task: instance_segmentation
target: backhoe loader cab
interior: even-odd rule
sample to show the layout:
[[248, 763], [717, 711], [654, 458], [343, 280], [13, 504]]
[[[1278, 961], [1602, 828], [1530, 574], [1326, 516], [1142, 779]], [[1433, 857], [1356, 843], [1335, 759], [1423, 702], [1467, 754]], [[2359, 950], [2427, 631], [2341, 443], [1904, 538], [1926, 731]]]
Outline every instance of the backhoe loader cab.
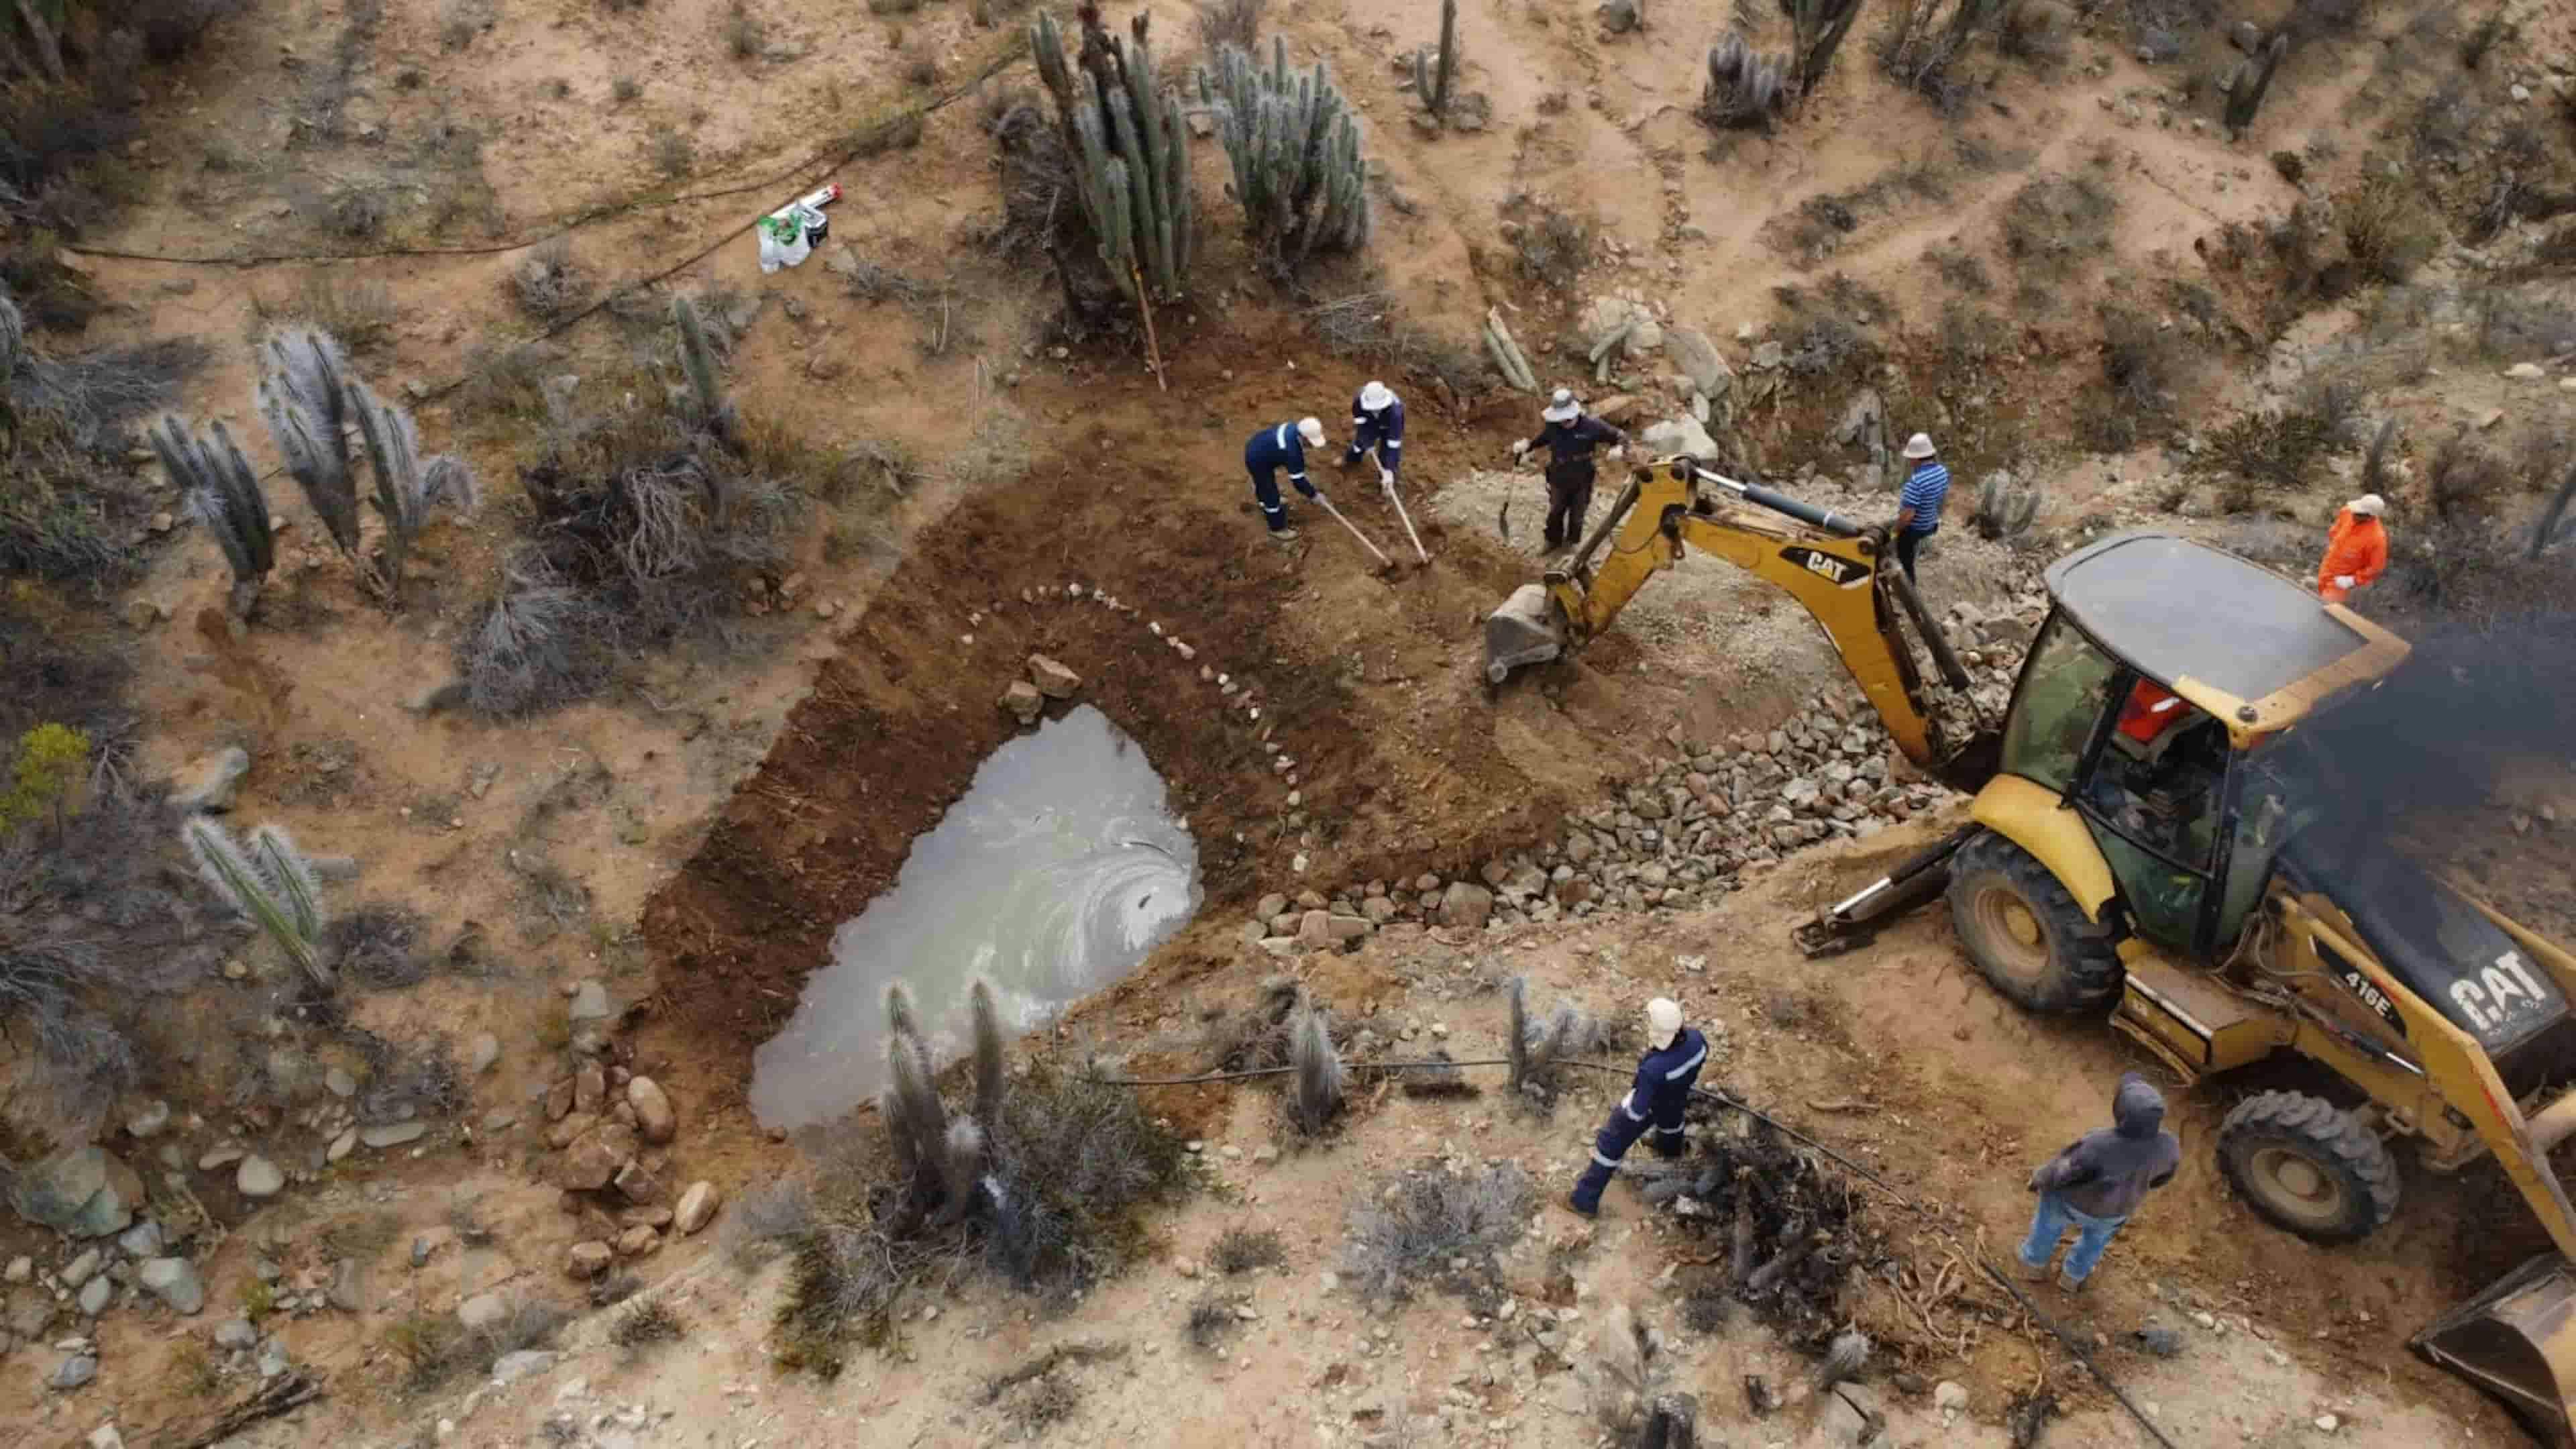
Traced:
[[1977, 792], [1970, 827], [1800, 931], [1812, 951], [1943, 887], [1962, 946], [1998, 992], [2034, 1011], [2098, 1010], [2188, 1083], [2288, 1050], [2312, 1059], [2342, 1081], [2329, 1097], [2277, 1090], [2250, 1095], [2225, 1117], [2216, 1144], [2222, 1170], [2250, 1207], [2277, 1226], [2323, 1242], [2353, 1240], [2382, 1225], [2397, 1207], [2400, 1176], [2383, 1138], [2416, 1137], [2420, 1165], [2448, 1173], [2491, 1153], [2558, 1248], [2422, 1333], [2416, 1347], [2499, 1395], [2552, 1444], [2576, 1445], [2568, 1395], [2576, 1386], [2576, 1217], [2547, 1153], [2576, 1132], [2576, 957], [2426, 873], [2348, 807], [2359, 792], [2301, 724], [2387, 676], [2409, 653], [2404, 640], [2256, 565], [2181, 539], [2139, 533], [2092, 544], [2046, 570], [2052, 611], [2032, 643], [2004, 725], [1998, 773]]

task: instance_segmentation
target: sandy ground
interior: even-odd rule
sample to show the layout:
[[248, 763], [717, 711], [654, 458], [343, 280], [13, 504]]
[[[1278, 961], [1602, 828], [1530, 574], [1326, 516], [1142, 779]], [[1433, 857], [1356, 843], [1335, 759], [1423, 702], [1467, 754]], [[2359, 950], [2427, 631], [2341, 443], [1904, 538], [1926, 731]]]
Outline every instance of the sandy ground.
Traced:
[[[359, 1020], [382, 1033], [494, 1031], [508, 1045], [474, 1110], [520, 1105], [558, 1069], [539, 1035], [571, 980], [600, 976], [639, 1011], [641, 1054], [688, 1110], [687, 1168], [732, 1189], [794, 1168], [739, 1107], [749, 1050], [782, 1018], [833, 925], [865, 906], [1007, 727], [991, 701], [1032, 650], [1060, 657], [1161, 766], [1199, 834], [1211, 916], [1080, 1018], [1101, 1039], [1153, 1032], [1260, 971], [1235, 936], [1259, 893], [1463, 870], [1535, 838], [1687, 739], [1771, 726], [1831, 675], [1802, 618], [1705, 563], [1685, 564], [1581, 661], [1489, 695], [1471, 657], [1482, 613], [1530, 574], [1539, 482], [1489, 473], [1535, 403], [1496, 394], [1447, 410], [1415, 385], [1406, 489], [1435, 565], [1383, 580], [1325, 523], [1290, 552], [1261, 543], [1235, 458], [1251, 427], [1307, 412], [1335, 416], [1367, 368], [1314, 345], [1292, 300], [1221, 284], [1161, 321], [1169, 394], [1128, 355], [1051, 350], [1048, 282], [982, 262], [968, 240], [995, 206], [978, 96], [934, 112], [919, 145], [842, 165], [833, 244], [875, 262], [955, 280], [965, 341], [928, 358], [903, 307], [855, 299], [821, 263], [763, 279], [743, 238], [675, 279], [763, 298], [731, 372], [744, 411], [820, 447], [892, 441], [931, 462], [918, 489], [873, 511], [857, 559], [799, 550], [810, 607], [747, 621], [737, 642], [650, 659], [609, 698], [523, 725], [412, 716], [398, 704], [436, 676], [509, 543], [509, 509], [431, 531], [412, 607], [390, 619], [360, 598], [284, 485], [283, 623], [251, 634], [258, 673], [223, 664], [188, 624], [223, 591], [214, 549], [184, 535], [139, 591], [171, 619], [143, 637], [148, 764], [173, 770], [226, 743], [254, 754], [239, 810], [365, 865], [357, 893], [416, 906], [440, 940], [478, 920], [508, 960], [504, 977], [360, 1002]], [[2194, 244], [2297, 199], [2260, 153], [2342, 134], [2373, 70], [2299, 61], [2245, 146], [2158, 102], [2172, 69], [2138, 66], [2114, 32], [2076, 40], [2072, 65], [1941, 127], [1851, 51], [1809, 113], [1776, 136], [1711, 137], [1694, 119], [1701, 20], [1658, 14], [1645, 34], [1602, 35], [1589, 14], [1466, 3], [1467, 85], [1495, 107], [1483, 134], [1418, 135], [1391, 64], [1437, 26], [1431, 0], [1368, 8], [1305, 0], [1272, 12], [1300, 52], [1329, 56], [1370, 119], [1383, 223], [1366, 265], [1324, 278], [1322, 295], [1386, 285], [1417, 324], [1460, 339], [1501, 304], [1552, 382], [1575, 343], [1571, 303], [1618, 285], [1666, 298], [1734, 363], [1792, 312], [1777, 290], [1849, 273], [1888, 301], [1890, 430], [1938, 429], [1978, 468], [2008, 465], [2044, 484], [2052, 539], [2094, 513], [2147, 518], [2175, 474], [2161, 458], [2078, 456], [2063, 442], [2067, 394], [2099, 370], [2093, 301], [2201, 270]], [[649, 1363], [598, 1348], [468, 1414], [398, 1396], [382, 1318], [499, 1281], [551, 1284], [570, 1229], [507, 1141], [400, 1162], [242, 1222], [208, 1278], [236, 1293], [250, 1236], [378, 1206], [430, 1227], [470, 1197], [502, 1246], [405, 1279], [365, 1320], [304, 1319], [288, 1340], [333, 1396], [259, 1442], [399, 1441], [446, 1415], [469, 1445], [525, 1439], [577, 1376], [584, 1416], [649, 1402], [659, 1435], [782, 1443], [860, 1423], [889, 1442], [984, 1443], [1001, 1432], [970, 1388], [1056, 1338], [1118, 1337], [1131, 1353], [1078, 1371], [1088, 1402], [1068, 1430], [1094, 1442], [1359, 1441], [1412, 1421], [1417, 1442], [1565, 1442], [1560, 1372], [1521, 1378], [1516, 1340], [1436, 1299], [1384, 1317], [1322, 1289], [1352, 1180], [1431, 1154], [1516, 1158], [1553, 1183], [1600, 1107], [1578, 1099], [1548, 1124], [1392, 1098], [1338, 1147], [1248, 1168], [1168, 1221], [1173, 1256], [1255, 1209], [1290, 1232], [1290, 1267], [1251, 1285], [1260, 1315], [1219, 1363], [1176, 1338], [1189, 1288], [1152, 1266], [1058, 1322], [989, 1291], [913, 1332], [910, 1361], [863, 1364], [830, 1387], [772, 1377], [760, 1349], [769, 1296], [690, 1244], [652, 1262], [697, 1332]], [[997, 40], [954, 6], [887, 23], [848, 7], [761, 4], [764, 44], [730, 59], [717, 0], [505, 8], [454, 49], [430, 0], [397, 2], [359, 42], [327, 135], [308, 126], [352, 14], [330, 0], [287, 0], [228, 23], [155, 103], [148, 198], [111, 239], [119, 250], [201, 256], [309, 247], [292, 204], [314, 186], [388, 178], [404, 196], [396, 238], [482, 248], [650, 184], [656, 127], [692, 138], [691, 194], [583, 226], [576, 252], [608, 283], [651, 276], [826, 173], [795, 163], [921, 89], [898, 78], [896, 56], [927, 53], [945, 86], [969, 75]], [[1740, 1086], [1782, 1106], [1863, 1095], [1877, 1110], [1829, 1125], [2000, 1243], [2022, 1208], [2011, 1167], [2089, 1122], [2126, 1055], [2101, 1028], [2025, 1023], [1981, 993], [1929, 916], [1862, 957], [1810, 967], [1784, 952], [1782, 924], [1865, 871], [1847, 861], [1797, 864], [1713, 915], [1534, 929], [1512, 940], [1385, 940], [1331, 965], [1342, 1008], [1446, 1013], [1468, 1041], [1494, 1033], [1499, 1003], [1455, 994], [1473, 956], [1612, 1003], [1675, 983], [1739, 1043]], [[2459, 1243], [2493, 1179], [2410, 1185], [2401, 1223], [2356, 1251], [2311, 1250], [2253, 1224], [2198, 1151], [2171, 1201], [2127, 1237], [2082, 1316], [2116, 1343], [2145, 1316], [2247, 1320], [2165, 1364], [2115, 1349], [2116, 1370], [2193, 1442], [2302, 1443], [2331, 1412], [2341, 1437], [2391, 1445], [2505, 1441], [2502, 1416], [2402, 1352], [2411, 1328], [2492, 1273], [2490, 1245]], [[525, 337], [502, 252], [236, 267], [84, 260], [123, 308], [99, 336], [196, 334], [218, 351], [187, 410], [245, 427], [256, 316], [317, 273], [390, 287], [398, 321], [370, 377], [444, 382], [486, 337]], [[147, 1371], [207, 1325], [115, 1314], [102, 1384], [67, 1402], [37, 1389], [49, 1354], [0, 1363], [0, 1394], [43, 1408], [0, 1444], [73, 1441], [99, 1420], [169, 1424], [185, 1396]], [[1964, 1353], [1913, 1343], [1908, 1371], [1969, 1383], [1977, 1440], [1914, 1422], [1923, 1442], [1992, 1442], [2002, 1402], [2041, 1374], [2077, 1407], [2061, 1442], [2133, 1442], [2060, 1356], [1991, 1326]], [[2022, 184], [2040, 173], [2098, 174], [2121, 202], [2107, 248], [2018, 298], [2000, 220]], [[1971, 377], [1915, 382], [1950, 292], [1933, 255], [1965, 252], [2003, 281], [2007, 349]], [[2518, 426], [2564, 420], [2564, 394], [2502, 382], [2455, 336], [2460, 361], [2390, 391], [2414, 438], [2511, 402]], [[1618, 1201], [1578, 1272], [1577, 1334], [1616, 1296], [1671, 1328], [1659, 1230]], [[2335, 310], [2255, 359], [2214, 353], [2183, 402], [2217, 410], [2282, 390], [2367, 321]], [[1571, 295], [1521, 276], [1506, 231], [1535, 201], [1591, 221], [1600, 250]], [[1848, 466], [1821, 438], [1843, 403], [1818, 391], [1752, 410], [1744, 432], [1776, 459]], [[1784, 1352], [1750, 1334], [1681, 1343], [1678, 1376], [1733, 1412], [1747, 1364], [1792, 1377]], [[1934, 601], [1989, 600], [2010, 578], [2008, 553], [1953, 529], [1926, 562]], [[508, 495], [524, 443], [429, 401], [420, 418]], [[1932, 170], [1941, 182], [1886, 186], [1820, 254], [1790, 242], [1803, 203]], [[1172, 1103], [1216, 1143], [1265, 1142], [1266, 1102], [1250, 1093]], [[530, 918], [523, 862], [535, 857], [582, 883], [587, 908], [570, 923]], [[609, 373], [621, 344], [597, 321], [566, 338], [568, 369]], [[436, 142], [453, 117], [489, 133], [470, 178]], [[1402, 529], [1368, 489], [1345, 485], [1354, 520], [1385, 544]], [[2331, 478], [2277, 506], [2312, 528], [2339, 492]], [[1014, 437], [1025, 467], [977, 467], [976, 437]], [[1242, 273], [1230, 220], [1211, 232], [1209, 275]], [[2216, 1095], [2183, 1111], [2196, 1148], [2226, 1106]], [[1186, 10], [1157, 3], [1158, 34], [1188, 50]], [[1518, 488], [1514, 535], [1494, 537], [1501, 491]], [[1679, 954], [1709, 956], [1706, 980], [1673, 981]], [[2564, 18], [2535, 12], [2526, 43], [2543, 49]], [[1532, 1244], [1579, 1236], [1549, 1208]], [[1782, 990], [1818, 1013], [1771, 1024]], [[1223, 160], [1201, 147], [1203, 210]], [[1402, 1347], [1361, 1348], [1382, 1321]]]

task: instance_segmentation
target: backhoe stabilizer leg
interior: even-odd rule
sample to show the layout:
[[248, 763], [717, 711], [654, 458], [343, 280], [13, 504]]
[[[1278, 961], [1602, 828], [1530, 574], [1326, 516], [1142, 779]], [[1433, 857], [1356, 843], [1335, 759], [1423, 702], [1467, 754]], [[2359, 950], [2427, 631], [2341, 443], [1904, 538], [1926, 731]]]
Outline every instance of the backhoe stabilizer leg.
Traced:
[[1896, 869], [1829, 907], [1811, 921], [1796, 927], [1793, 941], [1811, 958], [1839, 954], [1869, 943], [1886, 922], [1938, 896], [1949, 882], [1948, 863], [1960, 848], [1984, 829], [1971, 823], [1900, 864]]

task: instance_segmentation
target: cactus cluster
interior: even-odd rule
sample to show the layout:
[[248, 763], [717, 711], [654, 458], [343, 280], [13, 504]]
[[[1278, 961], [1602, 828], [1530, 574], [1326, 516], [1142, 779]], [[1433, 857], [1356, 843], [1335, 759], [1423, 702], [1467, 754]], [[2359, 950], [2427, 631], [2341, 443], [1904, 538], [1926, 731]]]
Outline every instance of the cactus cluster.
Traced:
[[1982, 537], [1991, 540], [2011, 538], [2027, 530], [2035, 519], [2041, 496], [2038, 486], [2016, 484], [2007, 473], [1998, 472], [1988, 476], [1980, 486], [1972, 523]]
[[1180, 294], [1194, 254], [1195, 210], [1187, 129], [1178, 92], [1160, 84], [1144, 14], [1134, 17], [1126, 41], [1108, 33], [1093, 8], [1085, 7], [1080, 55], [1069, 62], [1060, 29], [1051, 14], [1041, 11], [1031, 29], [1031, 44], [1040, 75], [1052, 95], [1076, 170], [1076, 190], [1108, 271], [1124, 291], [1135, 297], [1140, 282], [1150, 295], [1168, 297]]
[[1706, 79], [1700, 109], [1701, 118], [1716, 126], [1767, 126], [1785, 107], [1790, 95], [1786, 65], [1781, 59], [1755, 54], [1740, 35], [1730, 32], [1709, 49]]
[[[443, 501], [470, 512], [477, 498], [471, 470], [455, 456], [420, 457], [417, 427], [406, 410], [379, 397], [349, 369], [340, 345], [327, 333], [298, 327], [273, 336], [264, 348], [267, 367], [255, 390], [258, 409], [292, 476], [338, 546], [389, 599], [398, 594], [408, 546], [430, 509]], [[356, 427], [375, 486], [374, 502], [383, 522], [381, 568], [370, 568], [362, 555], [355, 463], [349, 450], [348, 431]], [[244, 497], [234, 490], [214, 500], [227, 509], [256, 502], [256, 487]], [[230, 559], [236, 542], [249, 542], [246, 523], [238, 540], [217, 534]], [[230, 461], [205, 455], [194, 459], [212, 468]], [[178, 444], [183, 437], [173, 424], [168, 442]], [[174, 466], [172, 481], [190, 484]], [[165, 462], [182, 453], [164, 449]]]
[[1365, 244], [1370, 231], [1370, 212], [1357, 117], [1321, 61], [1304, 73], [1290, 70], [1284, 40], [1274, 37], [1268, 66], [1231, 44], [1219, 48], [1214, 73], [1202, 69], [1197, 78], [1200, 98], [1216, 112], [1219, 133], [1232, 166], [1233, 187], [1257, 246], [1277, 265], [1293, 269], [1311, 249], [1350, 250]]
[[1458, 0], [1442, 0], [1440, 36], [1435, 57], [1428, 49], [1417, 50], [1413, 58], [1413, 81], [1417, 92], [1434, 118], [1445, 118], [1451, 93], [1457, 58], [1456, 28]]

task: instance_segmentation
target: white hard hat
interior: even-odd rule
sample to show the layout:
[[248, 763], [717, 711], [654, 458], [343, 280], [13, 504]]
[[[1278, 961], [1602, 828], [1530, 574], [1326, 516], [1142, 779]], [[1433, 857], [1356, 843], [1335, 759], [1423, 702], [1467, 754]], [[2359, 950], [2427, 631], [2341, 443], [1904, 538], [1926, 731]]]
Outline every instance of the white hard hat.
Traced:
[[1542, 417], [1549, 422], [1570, 422], [1580, 415], [1580, 406], [1570, 389], [1559, 388], [1554, 391], [1550, 405], [1543, 409]]
[[1905, 458], [1918, 460], [1933, 457], [1937, 451], [1928, 433], [1918, 432], [1909, 438], [1902, 451]]
[[1308, 445], [1321, 446], [1325, 441], [1325, 433], [1320, 420], [1312, 416], [1301, 419], [1297, 424], [1297, 431]]
[[1381, 382], [1373, 380], [1365, 384], [1359, 395], [1359, 403], [1363, 410], [1374, 412], [1383, 410], [1395, 402], [1395, 394]]
[[1649, 1001], [1646, 1009], [1648, 1045], [1659, 1050], [1670, 1046], [1681, 1031], [1683, 1020], [1681, 1008], [1672, 1000], [1659, 997]]
[[2383, 514], [2386, 506], [2383, 498], [2374, 492], [2355, 498], [2346, 506], [2356, 517], [2377, 517]]

